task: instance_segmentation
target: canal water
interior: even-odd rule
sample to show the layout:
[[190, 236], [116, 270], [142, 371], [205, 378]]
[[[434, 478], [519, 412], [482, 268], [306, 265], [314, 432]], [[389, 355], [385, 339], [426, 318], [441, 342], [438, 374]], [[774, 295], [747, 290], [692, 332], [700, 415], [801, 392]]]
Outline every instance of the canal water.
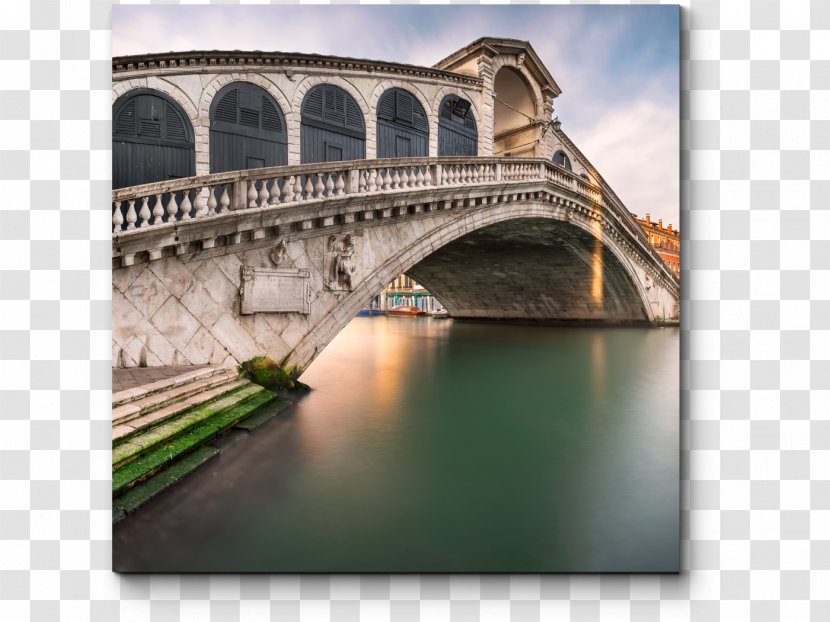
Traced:
[[286, 412], [228, 448], [216, 459], [114, 529], [114, 566], [121, 571], [386, 572], [636, 572], [677, 571], [679, 566], [679, 330], [675, 328], [562, 328], [462, 322], [424, 318], [359, 317], [352, 321], [301, 377], [314, 390]]

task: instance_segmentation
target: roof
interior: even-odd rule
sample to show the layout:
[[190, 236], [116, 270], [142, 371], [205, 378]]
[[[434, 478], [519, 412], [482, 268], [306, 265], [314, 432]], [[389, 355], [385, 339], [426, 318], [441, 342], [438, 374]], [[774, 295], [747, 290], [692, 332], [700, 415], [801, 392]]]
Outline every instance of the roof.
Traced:
[[525, 55], [524, 65], [536, 79], [543, 91], [548, 90], [553, 97], [560, 95], [562, 91], [529, 42], [515, 39], [488, 37], [483, 37], [478, 39], [435, 64], [436, 69], [448, 71], [454, 71], [467, 62], [472, 58], [486, 54], [493, 56], [500, 54], [516, 55], [521, 54]]
[[112, 71], [114, 75], [125, 72], [154, 70], [171, 68], [204, 70], [210, 68], [249, 66], [259, 66], [297, 69], [312, 68], [330, 68], [343, 70], [378, 71], [413, 77], [421, 77], [456, 82], [480, 88], [481, 78], [432, 67], [423, 67], [414, 65], [377, 60], [304, 53], [227, 50], [195, 50], [182, 52], [153, 53], [112, 57]]

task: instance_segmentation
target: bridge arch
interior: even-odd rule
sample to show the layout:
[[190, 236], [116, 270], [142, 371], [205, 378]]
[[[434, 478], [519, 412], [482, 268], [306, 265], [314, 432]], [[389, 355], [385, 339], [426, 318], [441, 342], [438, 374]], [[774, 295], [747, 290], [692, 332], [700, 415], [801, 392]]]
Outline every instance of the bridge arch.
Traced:
[[115, 100], [113, 107], [113, 143], [112, 172], [113, 188], [119, 188], [195, 175], [195, 138], [193, 125], [184, 109], [173, 97], [159, 90], [141, 87], [127, 91]]
[[438, 156], [476, 156], [479, 150], [479, 124], [475, 114], [473, 103], [461, 94], [451, 92], [443, 96], [438, 103], [436, 114], [438, 121]]
[[[651, 294], [642, 286], [641, 268], [634, 263], [614, 236], [605, 234], [605, 223], [593, 219], [575, 217], [566, 202], [500, 203], [478, 211], [461, 214], [450, 223], [432, 229], [371, 270], [367, 270], [354, 290], [337, 302], [336, 308], [325, 314], [319, 322], [308, 330], [283, 361], [288, 366], [304, 370], [385, 283], [391, 282], [400, 272], [408, 272], [432, 256], [467, 236], [500, 224], [533, 221], [553, 223], [563, 231], [577, 232], [584, 245], [579, 254], [583, 263], [588, 252], [586, 272], [600, 281], [591, 284], [591, 293], [604, 292], [608, 280], [613, 277], [616, 281], [615, 288], [627, 289], [627, 311], [636, 315], [628, 321], [650, 322], [655, 318]], [[426, 278], [423, 283], [426, 287], [435, 289], [436, 283]], [[607, 265], [595, 260], [598, 256], [606, 260], [611, 256], [614, 260]], [[513, 230], [520, 231], [522, 227], [513, 226]], [[440, 288], [432, 292], [440, 296]], [[616, 271], [609, 276], [609, 269]]]
[[[294, 144], [298, 141], [299, 134], [293, 134], [294, 114], [289, 101], [281, 89], [263, 74], [250, 72], [240, 73], [221, 73], [217, 75], [203, 88], [199, 102], [198, 115], [201, 120], [197, 128], [197, 144], [203, 145], [207, 147], [197, 154], [197, 174], [208, 174], [210, 169], [209, 155], [210, 150], [209, 143], [210, 112], [217, 94], [228, 85], [235, 82], [249, 83], [264, 89], [276, 102], [284, 118], [287, 133], [286, 137], [289, 145]], [[289, 164], [291, 162], [289, 153]]]
[[375, 158], [375, 146], [369, 135], [369, 120], [371, 116], [369, 107], [359, 89], [348, 80], [342, 77], [330, 75], [324, 76], [312, 75], [304, 78], [297, 86], [292, 97], [291, 108], [293, 112], [292, 131], [297, 140], [290, 142], [289, 157], [289, 163], [297, 164], [301, 162], [301, 120], [303, 103], [308, 92], [316, 86], [321, 85], [332, 85], [340, 88], [352, 97], [360, 109], [366, 133], [365, 138], [365, 158]]
[[429, 122], [424, 107], [412, 93], [405, 89], [394, 87], [385, 91], [378, 101], [376, 109], [376, 145], [378, 158], [413, 157], [427, 157], [429, 153]]
[[370, 98], [369, 107], [372, 112], [367, 119], [367, 141], [375, 145], [375, 152], [377, 157], [377, 121], [378, 105], [382, 96], [391, 89], [398, 88], [411, 94], [420, 104], [427, 119], [428, 137], [428, 151], [425, 156], [435, 157], [437, 153], [437, 128], [436, 119], [432, 113], [432, 105], [416, 83], [390, 79], [379, 82], [375, 87]]
[[288, 152], [287, 126], [283, 110], [273, 96], [260, 86], [244, 81], [232, 81], [218, 90], [211, 101], [209, 118], [210, 122], [210, 173], [216, 173], [244, 169], [286, 165]]
[[329, 162], [364, 159], [366, 152], [366, 118], [355, 98], [344, 89], [336, 85], [323, 83], [313, 86], [306, 93], [301, 104], [300, 155], [301, 163]]

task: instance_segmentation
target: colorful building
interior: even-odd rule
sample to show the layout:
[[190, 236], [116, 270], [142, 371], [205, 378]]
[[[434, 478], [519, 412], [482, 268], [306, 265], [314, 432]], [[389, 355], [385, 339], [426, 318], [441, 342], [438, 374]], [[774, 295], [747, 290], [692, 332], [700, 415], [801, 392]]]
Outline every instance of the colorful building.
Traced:
[[651, 245], [655, 248], [659, 255], [671, 270], [679, 277], [680, 271], [680, 235], [679, 230], [673, 228], [671, 223], [664, 229], [662, 219], [659, 219], [657, 223], [651, 221], [650, 214], [646, 214], [645, 219], [641, 219], [634, 214], [632, 214], [647, 236]]
[[385, 311], [399, 305], [415, 306], [426, 312], [442, 309], [442, 305], [421, 285], [405, 274], [401, 274], [385, 287], [378, 296], [374, 297], [367, 307], [369, 309], [377, 309], [381, 311]]

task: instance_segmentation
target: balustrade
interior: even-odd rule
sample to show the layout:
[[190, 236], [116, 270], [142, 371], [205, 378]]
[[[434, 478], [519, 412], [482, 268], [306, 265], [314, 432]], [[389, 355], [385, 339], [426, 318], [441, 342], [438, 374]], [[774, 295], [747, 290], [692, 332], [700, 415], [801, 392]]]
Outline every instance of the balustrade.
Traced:
[[174, 222], [203, 219], [242, 209], [271, 209], [300, 203], [322, 201], [357, 193], [366, 194], [409, 191], [442, 186], [472, 186], [490, 183], [515, 183], [529, 181], [544, 181], [582, 196], [606, 209], [606, 193], [547, 161], [538, 159], [487, 158], [457, 158], [409, 158], [312, 164], [231, 172], [131, 187], [113, 191], [113, 232], [132, 231]]

